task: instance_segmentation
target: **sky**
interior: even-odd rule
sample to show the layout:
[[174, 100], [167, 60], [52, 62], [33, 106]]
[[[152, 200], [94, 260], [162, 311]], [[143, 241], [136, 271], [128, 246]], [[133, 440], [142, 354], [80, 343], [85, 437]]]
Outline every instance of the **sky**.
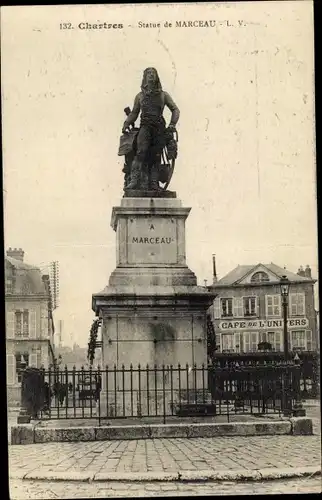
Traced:
[[[191, 211], [186, 224], [186, 244], [187, 264], [197, 275], [199, 284], [212, 281], [212, 253], [216, 254], [218, 279], [239, 264], [275, 263], [294, 272], [302, 265], [310, 264], [313, 276], [318, 278], [314, 97], [313, 7], [309, 1], [200, 4], [101, 5], [2, 7], [1, 12], [1, 31], [5, 246], [24, 248], [26, 262], [44, 268], [53, 260], [59, 261], [60, 271], [60, 306], [55, 312], [55, 321], [64, 320], [63, 343], [86, 345], [94, 313], [91, 309], [91, 295], [103, 289], [116, 265], [115, 233], [110, 225], [112, 207], [119, 205], [123, 194], [122, 158], [117, 156], [125, 106], [132, 106], [135, 95], [139, 92], [143, 70], [149, 66], [157, 67], [163, 88], [171, 94], [181, 111], [178, 127], [179, 153], [170, 187]], [[175, 22], [216, 20], [216, 27], [177, 27]], [[99, 29], [79, 29], [78, 24], [87, 23], [123, 24], [123, 28]], [[159, 28], [139, 28], [139, 22], [161, 24]], [[72, 23], [73, 29], [60, 29], [60, 23]], [[173, 27], [164, 27], [165, 21], [171, 22]]]

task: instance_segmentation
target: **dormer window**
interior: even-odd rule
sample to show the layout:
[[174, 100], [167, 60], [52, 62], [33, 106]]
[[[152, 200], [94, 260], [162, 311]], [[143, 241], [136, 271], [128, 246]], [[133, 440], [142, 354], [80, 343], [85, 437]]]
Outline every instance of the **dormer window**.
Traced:
[[262, 271], [258, 272], [257, 272], [252, 275], [251, 280], [252, 283], [257, 283], [268, 282], [270, 281], [269, 278], [268, 274]]

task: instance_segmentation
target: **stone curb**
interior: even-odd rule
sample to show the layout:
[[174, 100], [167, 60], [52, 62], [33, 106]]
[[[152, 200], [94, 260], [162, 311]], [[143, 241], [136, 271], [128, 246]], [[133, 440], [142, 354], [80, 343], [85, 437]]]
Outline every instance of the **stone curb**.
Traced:
[[51, 427], [41, 427], [37, 424], [28, 424], [12, 426], [11, 431], [11, 445], [18, 445], [52, 442], [63, 442], [127, 440], [166, 438], [183, 438], [229, 436], [256, 436], [279, 435], [313, 435], [312, 419], [300, 417], [281, 421], [227, 423], [155, 424], [147, 425], [75, 427], [59, 428]]
[[260, 481], [321, 475], [321, 470], [320, 466], [313, 466], [309, 467], [279, 469], [274, 467], [270, 468], [254, 470], [230, 470], [217, 472], [212, 470], [196, 471], [160, 472], [118, 473], [112, 472], [106, 472], [94, 473], [78, 471], [42, 471], [36, 470], [25, 473], [20, 470], [9, 473], [9, 479], [15, 479], [49, 481], [102, 482], [110, 481], [121, 482], [194, 482], [211, 481], [215, 482], [226, 481]]

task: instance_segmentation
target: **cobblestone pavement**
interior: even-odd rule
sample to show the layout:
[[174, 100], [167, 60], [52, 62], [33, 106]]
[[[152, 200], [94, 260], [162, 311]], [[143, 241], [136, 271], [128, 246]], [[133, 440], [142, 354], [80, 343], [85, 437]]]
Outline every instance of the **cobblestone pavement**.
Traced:
[[230, 437], [198, 438], [171, 438], [119, 441], [51, 443], [9, 446], [9, 464], [11, 477], [17, 477], [17, 471], [24, 475], [31, 471], [52, 472], [76, 472], [81, 471], [93, 474], [101, 472], [131, 473], [150, 472], [167, 472], [212, 470], [216, 472], [226, 470], [252, 470], [266, 468], [279, 468], [319, 466], [321, 462], [321, 449], [320, 436], [289, 436]]
[[98, 483], [86, 483], [56, 482], [11, 480], [10, 487], [10, 500], [44, 500], [57, 498], [61, 499], [68, 498], [86, 498], [145, 497], [174, 496], [229, 495], [279, 494], [298, 493], [321, 493], [321, 477], [308, 478], [245, 483], [233, 482], [216, 483], [212, 482], [194, 483], [181, 483], [177, 482], [165, 483], [122, 483], [118, 482]]

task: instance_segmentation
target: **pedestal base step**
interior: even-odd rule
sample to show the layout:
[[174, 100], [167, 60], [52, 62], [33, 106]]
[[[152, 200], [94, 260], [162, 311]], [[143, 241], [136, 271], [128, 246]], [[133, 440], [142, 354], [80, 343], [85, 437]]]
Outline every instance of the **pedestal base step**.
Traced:
[[161, 189], [157, 190], [153, 190], [133, 189], [124, 189], [124, 197], [147, 198], [145, 197], [152, 198], [176, 198], [176, 192]]

